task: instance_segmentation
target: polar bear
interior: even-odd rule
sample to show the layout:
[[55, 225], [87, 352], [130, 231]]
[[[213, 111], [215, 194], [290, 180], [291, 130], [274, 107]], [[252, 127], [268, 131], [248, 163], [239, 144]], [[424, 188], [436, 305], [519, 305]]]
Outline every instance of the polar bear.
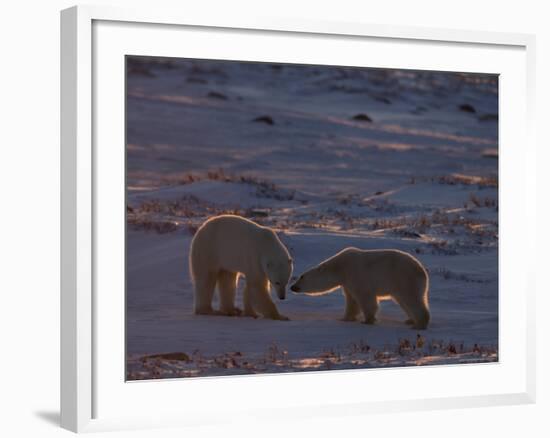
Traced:
[[[243, 294], [244, 308], [244, 316], [257, 317], [256, 310], [266, 318], [277, 320], [288, 320], [288, 318], [280, 314], [270, 297], [270, 284], [276, 289], [279, 299], [285, 299], [287, 285], [292, 272], [292, 260], [286, 248], [279, 239], [274, 231], [242, 217], [234, 215], [222, 215], [208, 219], [197, 231], [191, 243], [189, 261], [191, 273], [195, 288], [195, 314], [218, 314], [232, 316], [241, 315], [242, 311], [235, 306], [236, 285], [240, 274], [246, 277], [246, 286]], [[215, 312], [212, 308], [212, 299], [217, 283], [221, 309]]]
[[355, 248], [347, 248], [302, 274], [290, 289], [294, 292], [315, 295], [331, 292], [341, 286], [345, 297], [345, 308], [344, 321], [354, 321], [361, 310], [366, 324], [374, 324], [379, 300], [392, 299], [399, 304], [410, 318], [406, 322], [413, 325], [414, 329], [425, 329], [429, 323], [430, 317], [428, 302], [429, 278], [426, 270], [418, 260], [409, 254], [398, 250], [362, 250]]

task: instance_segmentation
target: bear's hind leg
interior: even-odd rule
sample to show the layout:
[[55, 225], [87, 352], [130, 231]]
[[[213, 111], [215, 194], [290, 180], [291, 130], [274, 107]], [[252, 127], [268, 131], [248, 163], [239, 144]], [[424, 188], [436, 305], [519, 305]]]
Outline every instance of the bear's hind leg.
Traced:
[[402, 296], [395, 296], [394, 299], [402, 308], [409, 317], [406, 323], [412, 325], [413, 329], [421, 330], [426, 329], [430, 320], [430, 313], [423, 297], [416, 297], [416, 291], [408, 291]]
[[217, 279], [220, 301], [220, 314], [228, 316], [237, 316], [242, 313], [241, 309], [235, 307], [235, 299], [238, 274], [230, 271], [221, 270], [218, 275]]
[[209, 315], [216, 314], [212, 307], [212, 303], [217, 277], [216, 273], [212, 272], [206, 272], [195, 277], [195, 294], [194, 313], [198, 315]]
[[345, 311], [344, 315], [341, 319], [341, 321], [356, 321], [358, 315], [360, 310], [359, 306], [355, 300], [345, 288], [343, 288], [344, 292], [345, 302]]
[[248, 280], [247, 283], [245, 287], [243, 292], [243, 296], [244, 310], [243, 315], [248, 317], [257, 318], [258, 316], [254, 309], [252, 301], [252, 293], [248, 285]]

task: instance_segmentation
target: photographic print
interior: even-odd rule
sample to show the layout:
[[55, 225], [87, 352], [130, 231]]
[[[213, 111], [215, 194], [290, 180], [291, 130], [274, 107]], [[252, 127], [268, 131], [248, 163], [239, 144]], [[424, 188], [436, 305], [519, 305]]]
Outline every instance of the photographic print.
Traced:
[[126, 379], [136, 380], [459, 364], [498, 362], [498, 75], [339, 66], [126, 56], [126, 206], [126, 296]]

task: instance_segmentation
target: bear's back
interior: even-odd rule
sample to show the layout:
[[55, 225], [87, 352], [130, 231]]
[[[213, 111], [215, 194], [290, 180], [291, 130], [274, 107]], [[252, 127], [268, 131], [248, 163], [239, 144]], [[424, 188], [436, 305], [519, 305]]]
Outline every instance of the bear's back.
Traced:
[[215, 232], [219, 230], [225, 233], [232, 231], [248, 233], [259, 232], [262, 227], [255, 223], [243, 217], [235, 215], [219, 215], [211, 218], [204, 222], [198, 231], [211, 232]]
[[392, 270], [410, 271], [422, 275], [428, 275], [421, 262], [409, 253], [395, 249], [367, 250], [362, 250], [355, 248], [347, 248], [342, 252], [344, 256], [353, 260], [359, 265], [363, 267], [374, 267], [375, 264], [381, 268]]
[[246, 245], [248, 248], [256, 246], [260, 236], [264, 235], [267, 231], [262, 227], [247, 219], [236, 215], [220, 215], [207, 220], [199, 229], [196, 233], [192, 242], [192, 248], [203, 247], [213, 251], [219, 251], [221, 247], [234, 251]]
[[190, 257], [190, 266], [193, 273], [201, 266], [215, 271], [222, 269], [232, 272], [240, 272], [245, 274], [262, 270], [260, 262], [262, 254], [275, 252], [279, 245], [275, 233], [269, 229], [256, 224], [248, 219], [232, 215], [222, 215], [207, 220], [199, 229], [191, 242]]

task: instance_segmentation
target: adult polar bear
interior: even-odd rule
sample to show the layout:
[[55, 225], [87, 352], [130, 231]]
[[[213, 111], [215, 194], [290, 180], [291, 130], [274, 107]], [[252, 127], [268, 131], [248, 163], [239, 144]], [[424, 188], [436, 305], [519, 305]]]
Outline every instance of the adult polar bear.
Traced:
[[[231, 215], [221, 215], [209, 219], [199, 228], [191, 243], [189, 262], [195, 289], [195, 314], [219, 314], [231, 316], [239, 315], [243, 312], [234, 305], [238, 275], [243, 274], [246, 279], [246, 286], [243, 293], [244, 315], [256, 317], [256, 310], [266, 318], [277, 320], [288, 320], [288, 318], [280, 314], [270, 297], [270, 284], [274, 286], [280, 299], [284, 299], [288, 282], [292, 272], [292, 260], [286, 248], [272, 230], [239, 216]], [[212, 299], [217, 283], [220, 301], [220, 311], [214, 311], [212, 307]]]
[[354, 248], [347, 248], [302, 274], [296, 282], [291, 286], [291, 290], [298, 293], [320, 294], [332, 291], [342, 286], [346, 302], [344, 321], [354, 321], [361, 309], [366, 324], [374, 324], [379, 300], [391, 298], [399, 304], [410, 318], [407, 322], [417, 329], [425, 329], [429, 323], [430, 315], [428, 303], [429, 277], [423, 265], [411, 255], [398, 250], [361, 250]]

